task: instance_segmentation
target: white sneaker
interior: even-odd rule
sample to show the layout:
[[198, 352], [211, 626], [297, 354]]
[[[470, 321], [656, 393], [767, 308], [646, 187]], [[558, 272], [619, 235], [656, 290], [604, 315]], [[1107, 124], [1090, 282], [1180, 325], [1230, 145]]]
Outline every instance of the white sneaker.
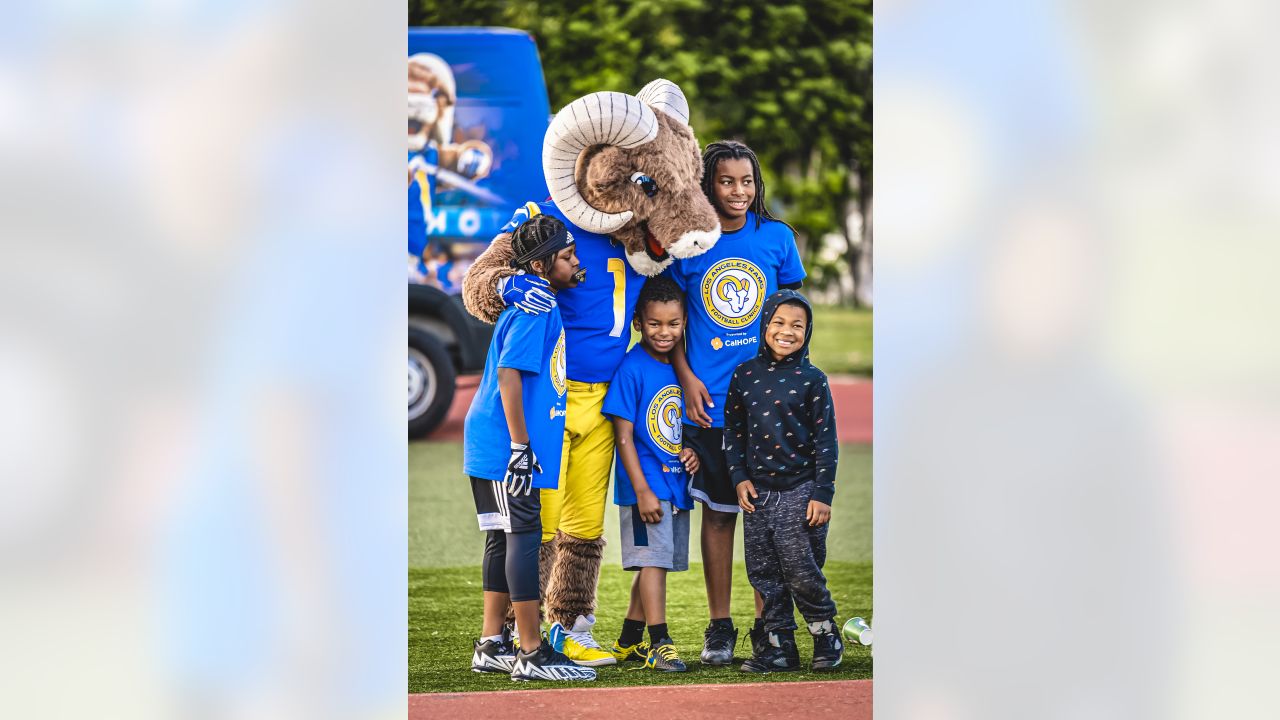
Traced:
[[592, 628], [595, 622], [594, 615], [584, 616], [579, 614], [572, 628], [568, 629], [558, 623], [553, 624], [548, 634], [551, 645], [557, 650], [579, 665], [591, 667], [617, 664], [617, 659], [612, 652], [604, 650], [592, 637]]

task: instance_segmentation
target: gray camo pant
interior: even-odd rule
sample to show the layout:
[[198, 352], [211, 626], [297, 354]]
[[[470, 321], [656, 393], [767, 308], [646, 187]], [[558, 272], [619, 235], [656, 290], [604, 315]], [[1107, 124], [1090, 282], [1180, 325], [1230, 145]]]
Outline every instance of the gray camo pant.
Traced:
[[750, 583], [764, 599], [763, 620], [768, 631], [795, 630], [794, 608], [798, 607], [806, 622], [818, 622], [834, 618], [837, 612], [821, 569], [826, 560], [826, 540], [829, 524], [814, 528], [808, 526], [805, 517], [813, 483], [806, 483], [794, 489], [783, 491], [757, 490], [759, 497], [753, 501], [755, 513], [744, 513], [744, 546], [747, 572]]

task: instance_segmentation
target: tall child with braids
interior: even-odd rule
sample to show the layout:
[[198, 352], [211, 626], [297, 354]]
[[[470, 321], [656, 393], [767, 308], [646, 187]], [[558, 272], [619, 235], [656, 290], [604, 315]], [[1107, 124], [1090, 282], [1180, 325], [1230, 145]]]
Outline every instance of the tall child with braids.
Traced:
[[[509, 674], [513, 680], [595, 680], [595, 669], [580, 667], [541, 639], [539, 631], [541, 492], [558, 488], [566, 411], [566, 361], [565, 334], [559, 309], [534, 316], [508, 307], [496, 323], [480, 385], [465, 420], [463, 472], [469, 476], [480, 529], [486, 533], [483, 567], [483, 616], [481, 638], [474, 643], [471, 670]], [[539, 216], [521, 226], [512, 237], [515, 267], [542, 278], [552, 293], [575, 286], [580, 278], [575, 239], [562, 222], [550, 216]], [[504, 623], [508, 603], [513, 608], [520, 645], [519, 653]]]
[[[734, 533], [740, 508], [726, 462], [723, 437], [725, 398], [732, 375], [739, 364], [755, 357], [759, 351], [760, 315], [764, 299], [783, 288], [798, 289], [805, 277], [791, 226], [771, 216], [765, 204], [765, 188], [758, 159], [751, 149], [737, 141], [721, 141], [709, 144], [703, 152], [703, 190], [719, 216], [722, 232], [720, 241], [705, 254], [676, 262], [668, 272], [687, 296], [688, 317], [684, 353], [672, 352], [672, 364], [683, 388], [685, 406], [684, 447], [692, 448], [701, 460], [701, 469], [692, 476], [691, 493], [703, 506], [701, 546], [710, 617], [701, 658], [703, 664], [730, 665], [738, 634], [730, 614]], [[761, 600], [756, 596], [757, 623], [760, 627]], [[752, 632], [753, 643], [763, 637], [758, 626]]]

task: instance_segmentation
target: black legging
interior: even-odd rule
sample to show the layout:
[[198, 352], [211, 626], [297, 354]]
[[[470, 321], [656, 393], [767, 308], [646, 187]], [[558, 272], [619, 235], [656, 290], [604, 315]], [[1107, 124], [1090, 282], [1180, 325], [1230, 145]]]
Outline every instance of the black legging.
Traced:
[[539, 550], [541, 542], [541, 531], [510, 533], [500, 530], [487, 530], [483, 566], [483, 589], [490, 592], [509, 593], [511, 602], [521, 602], [539, 599]]

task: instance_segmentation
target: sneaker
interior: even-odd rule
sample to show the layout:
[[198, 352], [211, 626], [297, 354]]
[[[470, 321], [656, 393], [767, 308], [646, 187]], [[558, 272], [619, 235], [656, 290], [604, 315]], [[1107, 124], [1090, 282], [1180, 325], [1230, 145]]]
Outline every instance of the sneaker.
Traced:
[[754, 627], [749, 631], [749, 635], [751, 644], [751, 653], [753, 657], [762, 654], [765, 650], [768, 644], [768, 634], [762, 624]]
[[816, 671], [822, 671], [831, 670], [841, 665], [843, 653], [843, 645], [839, 634], [836, 630], [832, 620], [809, 624], [809, 632], [813, 635], [814, 649], [811, 670]]
[[[518, 652], [520, 648], [520, 643], [519, 636], [514, 627], [510, 626], [504, 626], [504, 635], [510, 637], [512, 646], [514, 651]], [[540, 630], [540, 636], [543, 642], [548, 642], [548, 634], [546, 630]]]
[[790, 631], [777, 631], [775, 632], [766, 632], [766, 642], [762, 644], [761, 652], [755, 654], [741, 665], [740, 670], [744, 672], [765, 674], [775, 672], [795, 671], [800, 669], [798, 651], [794, 638], [794, 634]]
[[592, 637], [591, 629], [595, 621], [594, 616], [585, 616], [579, 615], [572, 628], [567, 629], [558, 622], [553, 624], [547, 634], [553, 647], [579, 665], [593, 667], [616, 664], [618, 660], [614, 654], [601, 648]]
[[516, 650], [508, 638], [501, 641], [475, 641], [471, 668], [473, 672], [511, 673], [514, 666]]
[[648, 640], [643, 640], [633, 645], [623, 647], [615, 640], [611, 651], [614, 656], [619, 662], [628, 661], [637, 661], [644, 662], [648, 655], [650, 648], [650, 644]]
[[701, 663], [708, 665], [721, 666], [730, 665], [733, 660], [733, 650], [738, 638], [738, 630], [732, 626], [724, 626], [712, 624], [705, 631], [704, 647], [700, 655]]
[[687, 668], [686, 664], [680, 659], [674, 643], [669, 639], [665, 639], [658, 645], [650, 649], [645, 660], [645, 667], [666, 672], [685, 672]]
[[552, 681], [592, 681], [596, 679], [596, 671], [592, 668], [579, 666], [552, 647], [550, 643], [542, 642], [538, 648], [528, 653], [522, 652], [517, 653], [511, 675], [513, 681], [547, 680]]

